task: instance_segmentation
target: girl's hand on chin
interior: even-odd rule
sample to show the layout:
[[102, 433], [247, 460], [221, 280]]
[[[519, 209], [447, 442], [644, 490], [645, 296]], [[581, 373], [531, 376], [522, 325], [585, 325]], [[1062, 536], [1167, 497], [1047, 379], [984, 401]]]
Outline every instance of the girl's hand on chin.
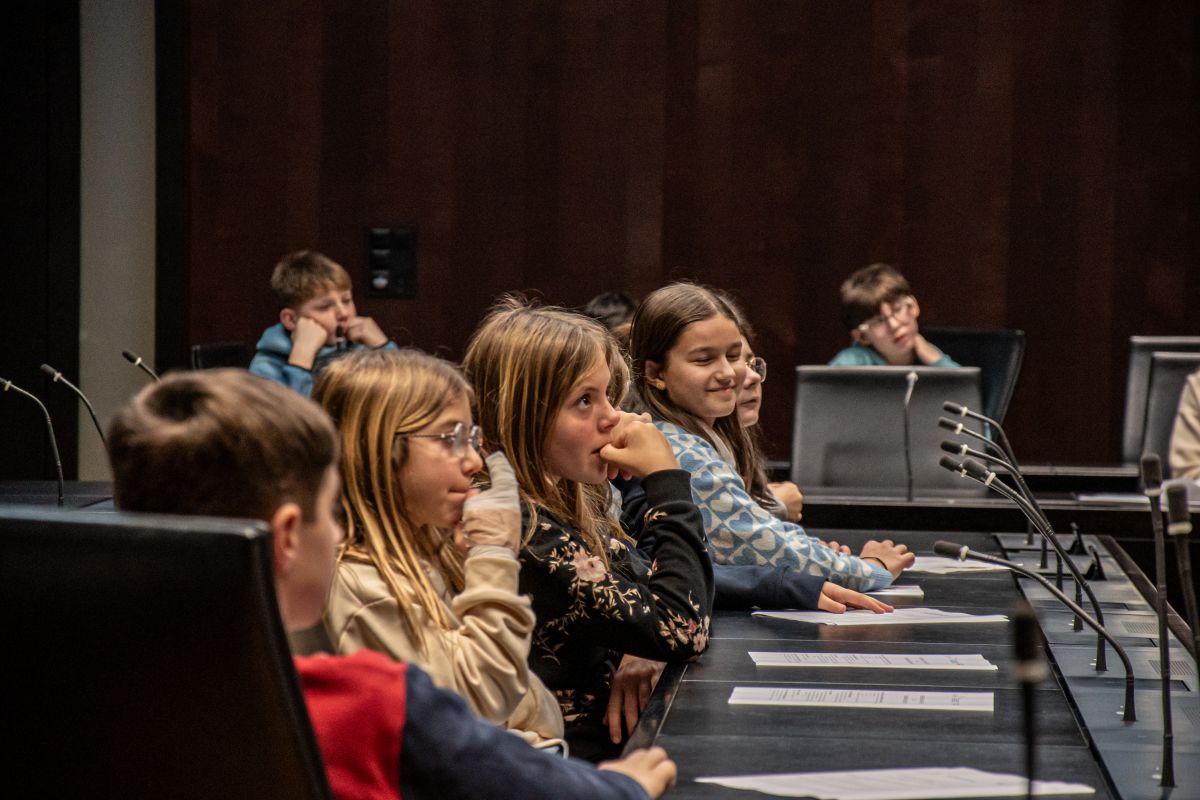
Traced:
[[649, 421], [647, 415], [638, 415], [622, 412], [620, 420], [613, 429], [610, 443], [601, 449], [601, 457], [607, 462], [611, 477], [614, 468], [641, 478], [661, 470], [678, 468], [678, 463], [665, 436]]

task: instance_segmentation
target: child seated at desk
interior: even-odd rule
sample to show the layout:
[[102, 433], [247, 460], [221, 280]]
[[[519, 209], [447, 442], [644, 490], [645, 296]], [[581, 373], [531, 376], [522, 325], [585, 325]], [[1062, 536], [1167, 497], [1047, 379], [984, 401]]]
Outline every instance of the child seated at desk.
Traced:
[[[281, 386], [239, 369], [175, 373], [145, 388], [113, 420], [108, 433], [116, 504], [120, 510], [250, 518], [266, 523], [273, 538], [273, 566], [280, 616], [288, 630], [303, 630], [318, 622], [334, 574], [335, 554], [344, 534], [335, 516], [339, 487], [337, 437], [330, 419], [313, 402]], [[295, 657], [295, 664], [334, 796], [346, 798], [494, 797], [499, 793], [526, 798], [657, 798], [674, 781], [675, 767], [660, 748], [639, 751], [599, 768], [536, 750], [511, 734], [475, 718], [457, 694], [436, 688], [420, 669], [365, 649], [350, 656]]]
[[830, 362], [831, 366], [911, 366], [958, 367], [957, 363], [925, 339], [919, 332], [918, 322], [920, 307], [906, 279], [889, 264], [876, 263], [856, 271], [841, 286], [841, 315], [853, 341], [851, 346], [838, 353]]

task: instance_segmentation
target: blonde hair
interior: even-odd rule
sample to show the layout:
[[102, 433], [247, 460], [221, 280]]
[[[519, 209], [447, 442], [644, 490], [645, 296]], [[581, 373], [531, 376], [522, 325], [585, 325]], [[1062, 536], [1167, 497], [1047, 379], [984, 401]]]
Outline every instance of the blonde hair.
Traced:
[[597, 358], [603, 358], [612, 374], [607, 393], [611, 404], [618, 406], [628, 385], [628, 368], [613, 337], [595, 320], [557, 307], [536, 307], [517, 297], [506, 297], [494, 306], [471, 337], [462, 366], [474, 388], [486, 449], [503, 451], [514, 468], [522, 496], [529, 509], [530, 523], [523, 539], [527, 544], [537, 530], [539, 508], [574, 526], [584, 538], [590, 552], [608, 562], [607, 541], [621, 531], [607, 513], [610, 497], [608, 484], [588, 485], [562, 478], [551, 479], [546, 453], [556, 419], [573, 386], [594, 366]]
[[[703, 438], [720, 451], [717, 441], [713, 441], [707, 426], [696, 416], [672, 401], [666, 390], [657, 388], [646, 379], [646, 363], [650, 361], [666, 366], [667, 355], [690, 324], [723, 315], [737, 326], [740, 333], [746, 334], [738, 314], [718, 291], [698, 284], [678, 282], [659, 289], [649, 295], [639, 307], [633, 319], [629, 348], [635, 383], [645, 405], [653, 417], [672, 423]], [[725, 442], [737, 462], [733, 465], [747, 486], [751, 486], [755, 475], [754, 450], [747, 431], [741, 425], [735, 408], [731, 414], [716, 419], [712, 428]]]
[[408, 439], [395, 434], [418, 431], [435, 420], [456, 399], [471, 396], [470, 387], [452, 364], [417, 350], [358, 350], [330, 364], [318, 377], [312, 396], [336, 422], [343, 454], [340, 464], [342, 484], [341, 505], [346, 517], [346, 537], [339, 552], [339, 564], [343, 559], [373, 564], [391, 590], [410, 638], [423, 650], [425, 635], [410, 611], [410, 605], [420, 605], [432, 621], [446, 631], [455, 627], [439, 594], [422, 565], [423, 558], [436, 568], [454, 593], [463, 588], [463, 563], [448, 531], [427, 525], [413, 525], [399, 477], [408, 457]]

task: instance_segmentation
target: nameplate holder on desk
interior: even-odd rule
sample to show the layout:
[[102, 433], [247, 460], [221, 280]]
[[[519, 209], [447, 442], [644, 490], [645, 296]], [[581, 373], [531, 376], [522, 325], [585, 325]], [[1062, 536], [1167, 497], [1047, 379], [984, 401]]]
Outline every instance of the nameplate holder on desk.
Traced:
[[940, 556], [923, 555], [918, 557], [913, 565], [903, 572], [907, 573], [950, 574], [964, 572], [975, 572], [1002, 571], [1007, 568], [997, 565], [972, 561], [961, 561], [957, 559]]
[[985, 659], [981, 654], [898, 654], [858, 653], [778, 652], [750, 651], [749, 655], [758, 667], [827, 667], [938, 670], [997, 671], [998, 667]]
[[[920, 768], [865, 770], [753, 775], [696, 778], [696, 782], [720, 785], [729, 788], [756, 791], [780, 797], [809, 797], [821, 800], [948, 800], [952, 798], [1005, 797], [1024, 796], [1029, 788], [1025, 776], [989, 772], [967, 767], [925, 767]], [[1033, 795], [1095, 794], [1095, 789], [1084, 784], [1055, 781], [1034, 781]]]
[[924, 597], [924, 592], [921, 586], [914, 584], [905, 584], [903, 585], [894, 585], [880, 589], [878, 589], [865, 593], [871, 596], [880, 597]]
[[849, 610], [840, 614], [818, 611], [754, 611], [752, 617], [771, 618], [834, 626], [895, 625], [918, 624], [955, 624], [1008, 622], [1007, 616], [1001, 614], [975, 615], [962, 612], [952, 612], [929, 608], [900, 608], [888, 613], [877, 613], [864, 609]]
[[993, 692], [920, 692], [881, 690], [829, 689], [798, 687], [739, 687], [734, 688], [729, 699], [731, 705], [803, 706], [813, 707], [860, 708], [903, 710], [980, 712], [991, 713], [995, 710]]

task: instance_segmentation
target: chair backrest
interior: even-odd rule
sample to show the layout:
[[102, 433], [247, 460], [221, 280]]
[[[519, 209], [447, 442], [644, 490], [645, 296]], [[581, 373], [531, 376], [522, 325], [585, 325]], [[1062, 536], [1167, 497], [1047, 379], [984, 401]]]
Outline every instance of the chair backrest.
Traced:
[[[940, 416], [949, 416], [942, 406], [947, 400], [974, 408], [980, 408], [980, 369], [976, 367], [944, 368], [797, 366], [791, 477], [804, 491], [821, 487], [903, 496], [908, 488], [904, 441], [904, 399], [908, 386], [906, 376], [914, 370], [918, 376], [910, 403], [910, 448], [914, 488], [975, 495], [986, 490], [939, 467], [941, 442], [954, 436], [936, 424]], [[954, 417], [972, 430], [981, 431], [980, 425], [972, 420]], [[979, 449], [980, 442], [974, 440], [972, 449]]]
[[1164, 465], [1168, 464], [1170, 440], [1182, 392], [1188, 376], [1200, 368], [1200, 353], [1156, 352], [1151, 355], [1149, 386], [1146, 401], [1145, 422], [1141, 452], [1157, 454]]
[[1151, 357], [1154, 352], [1200, 352], [1200, 337], [1190, 336], [1156, 337], [1146, 336], [1132, 336], [1130, 340], [1130, 352], [1127, 373], [1121, 455], [1122, 461], [1128, 463], [1137, 462], [1142, 454], [1146, 416], [1146, 400], [1149, 388]]
[[21, 788], [20, 797], [163, 798], [330, 798], [330, 793], [276, 605], [269, 534], [260, 524], [241, 521], [9, 507], [0, 510], [0, 608], [4, 608], [7, 649], [2, 709], [5, 730], [6, 785]]
[[924, 337], [963, 366], [977, 366], [981, 372], [982, 413], [1002, 424], [1012, 398], [1022, 366], [1026, 340], [1024, 331], [1016, 329], [982, 329], [959, 327], [921, 327]]
[[191, 367], [196, 370], [229, 367], [247, 368], [250, 362], [250, 356], [246, 344], [242, 342], [216, 342], [191, 345], [190, 355]]

